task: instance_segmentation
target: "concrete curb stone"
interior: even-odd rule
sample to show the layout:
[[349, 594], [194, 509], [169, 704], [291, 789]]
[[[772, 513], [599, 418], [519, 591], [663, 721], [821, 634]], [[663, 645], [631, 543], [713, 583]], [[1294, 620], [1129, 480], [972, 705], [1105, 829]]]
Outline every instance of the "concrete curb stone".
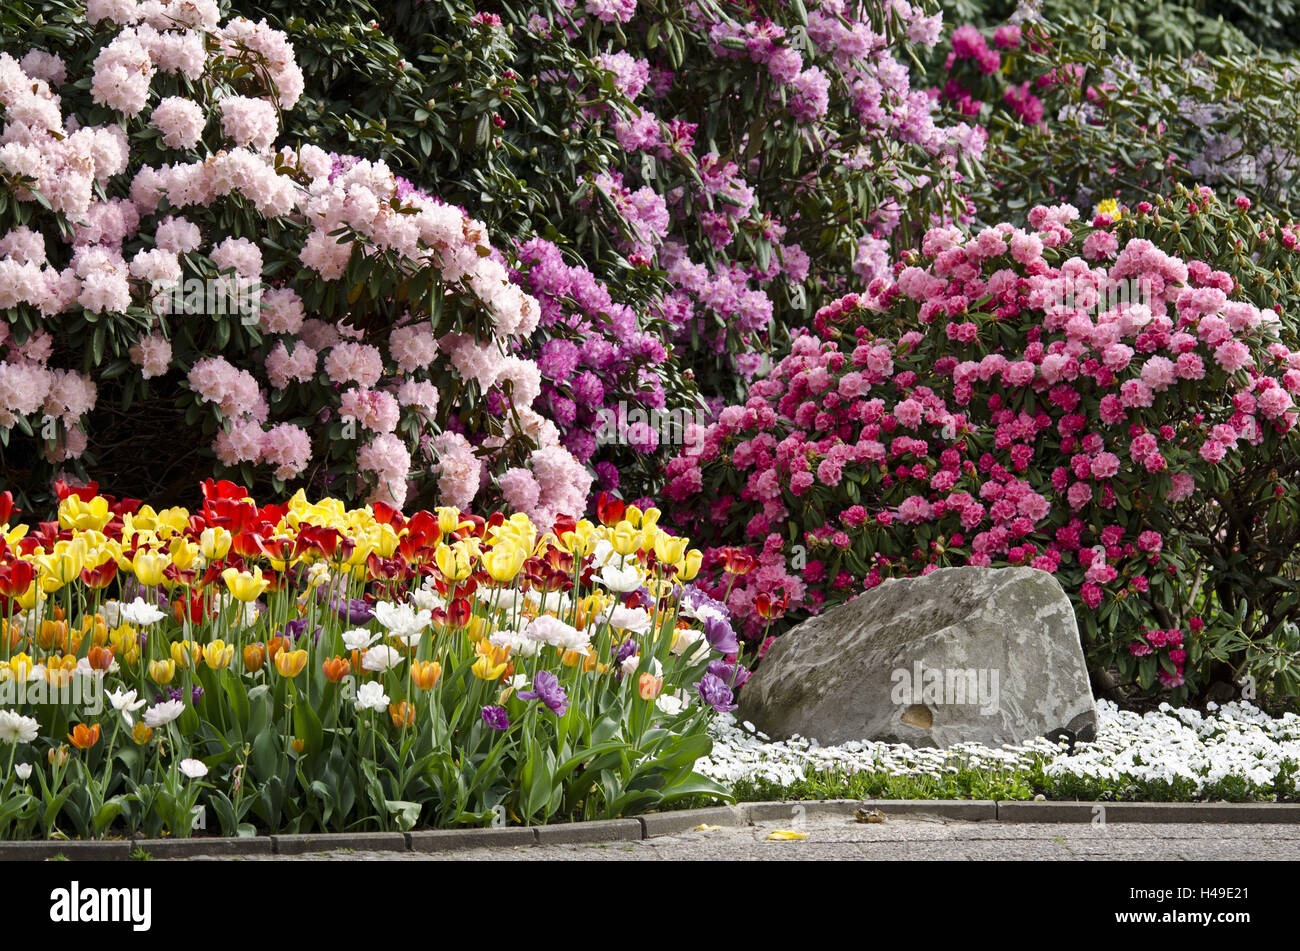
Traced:
[[759, 822], [797, 822], [803, 819], [850, 817], [856, 809], [876, 809], [888, 816], [931, 816], [943, 819], [1016, 823], [1090, 823], [1096, 821], [1146, 823], [1300, 823], [1300, 803], [1147, 803], [1066, 801], [910, 800], [794, 800], [781, 802], [748, 803], [648, 814], [630, 818], [527, 827], [288, 835], [248, 837], [206, 837], [183, 839], [0, 841], [0, 861], [40, 861], [62, 856], [69, 860], [128, 860], [137, 847], [158, 859], [184, 859], [202, 855], [222, 857], [293, 855], [342, 850], [374, 852], [447, 852], [476, 848], [628, 842], [691, 831], [704, 824], [738, 829]]

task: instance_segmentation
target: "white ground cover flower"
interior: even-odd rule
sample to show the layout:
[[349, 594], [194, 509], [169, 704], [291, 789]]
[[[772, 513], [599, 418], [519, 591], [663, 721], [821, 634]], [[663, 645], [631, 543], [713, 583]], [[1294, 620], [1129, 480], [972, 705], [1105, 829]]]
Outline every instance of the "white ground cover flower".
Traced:
[[965, 743], [942, 750], [866, 741], [826, 747], [800, 736], [775, 743], [740, 726], [732, 715], [719, 715], [712, 729], [716, 741], [711, 755], [697, 762], [696, 770], [725, 784], [763, 781], [787, 786], [804, 778], [812, 770], [868, 771], [896, 776], [937, 776], [963, 768], [1029, 770], [1040, 763], [1046, 776], [1100, 780], [1123, 785], [1181, 781], [1189, 785], [1194, 796], [1225, 780], [1245, 781], [1249, 793], [1267, 798], [1284, 766], [1292, 770], [1292, 792], [1300, 789], [1295, 777], [1300, 771], [1300, 716], [1290, 713], [1275, 719], [1247, 702], [1211, 708], [1209, 714], [1162, 704], [1159, 710], [1141, 714], [1119, 710], [1114, 703], [1098, 700], [1099, 726], [1096, 741], [1076, 744], [1074, 753], [1045, 739], [995, 748]]

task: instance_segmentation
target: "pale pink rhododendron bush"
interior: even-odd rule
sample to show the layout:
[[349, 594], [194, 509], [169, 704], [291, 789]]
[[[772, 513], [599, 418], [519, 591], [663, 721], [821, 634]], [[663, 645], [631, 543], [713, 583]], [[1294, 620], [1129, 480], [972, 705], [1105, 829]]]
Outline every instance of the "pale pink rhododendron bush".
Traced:
[[[514, 281], [481, 222], [396, 178], [383, 163], [330, 154], [310, 143], [274, 150], [282, 110], [291, 109], [303, 93], [303, 78], [284, 33], [240, 17], [221, 24], [213, 2], [89, 2], [88, 45], [79, 64], [36, 50], [19, 59], [0, 53], [0, 101], [5, 109], [0, 168], [9, 188], [6, 217], [15, 223], [0, 238], [0, 303], [12, 317], [0, 326], [0, 419], [10, 436], [59, 466], [100, 448], [86, 421], [107, 379], [130, 396], [174, 392], [189, 433], [210, 448], [223, 469], [285, 481], [319, 476], [337, 492], [402, 505], [411, 489], [429, 491], [438, 502], [467, 507], [501, 475], [517, 508], [544, 520], [585, 508], [591, 476], [560, 443], [556, 427], [531, 409], [541, 390], [539, 367], [511, 350], [537, 326], [540, 304]], [[73, 102], [51, 90], [70, 89], [68, 71], [81, 68], [89, 88]]]

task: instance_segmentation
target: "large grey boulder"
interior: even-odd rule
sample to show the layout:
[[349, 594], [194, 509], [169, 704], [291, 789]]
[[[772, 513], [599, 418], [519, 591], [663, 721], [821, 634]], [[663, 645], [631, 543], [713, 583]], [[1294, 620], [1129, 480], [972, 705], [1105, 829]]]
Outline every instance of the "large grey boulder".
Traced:
[[1036, 569], [963, 567], [938, 570], [923, 577], [889, 580], [853, 600], [806, 621], [776, 640], [756, 673], [741, 690], [737, 716], [775, 739], [784, 739], [796, 734], [830, 745], [861, 739], [933, 747], [973, 741], [989, 745], [1021, 742], [1064, 729], [1087, 741], [1095, 735], [1097, 718], [1073, 607], [1054, 576]]

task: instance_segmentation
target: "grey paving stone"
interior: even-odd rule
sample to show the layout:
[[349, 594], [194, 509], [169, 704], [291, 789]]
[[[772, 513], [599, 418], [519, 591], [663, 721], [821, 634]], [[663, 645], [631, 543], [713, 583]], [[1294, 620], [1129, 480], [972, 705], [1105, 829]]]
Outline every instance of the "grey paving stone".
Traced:
[[747, 813], [743, 807], [733, 806], [714, 807], [649, 814], [637, 817], [643, 825], [644, 833], [646, 837], [683, 833], [695, 830], [699, 825], [718, 825], [726, 827], [737, 827], [747, 825], [749, 821]]

